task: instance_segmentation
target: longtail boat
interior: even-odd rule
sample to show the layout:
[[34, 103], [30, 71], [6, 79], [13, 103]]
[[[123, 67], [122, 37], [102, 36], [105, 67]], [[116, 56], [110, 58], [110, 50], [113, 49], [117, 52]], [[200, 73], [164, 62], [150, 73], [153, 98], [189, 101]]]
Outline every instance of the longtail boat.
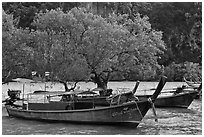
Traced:
[[[180, 87], [176, 90], [169, 91], [165, 92], [165, 91], [160, 93], [162, 94], [165, 93], [173, 93], [169, 95], [159, 95], [155, 101], [154, 103], [155, 107], [164, 107], [168, 108], [169, 107], [173, 107], [188, 108], [192, 102], [196, 97], [199, 92], [199, 91], [201, 87], [200, 85], [200, 88], [198, 90], [192, 89], [186, 88], [188, 89], [183, 88], [185, 89], [180, 88]], [[147, 98], [151, 96], [152, 95], [137, 95], [138, 98], [141, 99]]]
[[41, 120], [51, 121], [68, 122], [92, 123], [101, 124], [129, 124], [133, 125], [137, 127], [151, 106], [155, 106], [153, 104], [155, 100], [160, 93], [166, 82], [166, 77], [161, 77], [160, 81], [153, 95], [148, 99], [140, 101], [136, 100], [129, 100], [125, 102], [118, 104], [108, 106], [100, 107], [96, 107], [90, 102], [61, 102], [39, 103], [31, 103], [29, 102], [21, 107], [17, 107], [13, 105], [10, 103], [5, 104], [5, 106], [9, 115], [9, 116], [22, 118], [26, 119]]

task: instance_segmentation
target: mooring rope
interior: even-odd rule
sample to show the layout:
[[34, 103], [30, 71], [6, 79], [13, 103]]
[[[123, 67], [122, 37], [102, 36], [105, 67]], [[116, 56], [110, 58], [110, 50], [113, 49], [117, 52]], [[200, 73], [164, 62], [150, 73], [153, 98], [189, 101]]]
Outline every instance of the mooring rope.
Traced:
[[118, 106], [120, 103], [121, 95], [123, 94], [120, 94], [117, 102], [118, 102]]
[[153, 113], [155, 117], [155, 121], [158, 122], [158, 119], [156, 114], [156, 110], [154, 104], [155, 103], [153, 103], [151, 98], [148, 98], [149, 103], [150, 103], [153, 110]]
[[138, 110], [140, 115], [143, 121], [143, 116], [140, 110], [136, 101], [134, 101]]

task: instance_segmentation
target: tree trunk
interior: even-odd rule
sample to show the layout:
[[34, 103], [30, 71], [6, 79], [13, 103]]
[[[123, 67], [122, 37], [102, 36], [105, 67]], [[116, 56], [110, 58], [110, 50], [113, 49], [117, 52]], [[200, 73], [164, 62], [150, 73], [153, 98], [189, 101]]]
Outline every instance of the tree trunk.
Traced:
[[63, 84], [65, 88], [65, 92], [69, 91], [68, 87], [66, 82], [62, 81], [58, 81]]
[[65, 88], [65, 92], [68, 92], [75, 89], [78, 82], [78, 81], [74, 83], [74, 86], [69, 89], [67, 85], [67, 82], [65, 81], [58, 80], [59, 82], [63, 84]]
[[100, 78], [96, 81], [94, 82], [97, 84], [97, 88], [102, 88], [105, 92], [107, 89], [107, 82], [102, 81]]
[[101, 88], [105, 91], [107, 91], [107, 85], [109, 80], [110, 74], [110, 73], [109, 71], [107, 75], [106, 75], [102, 72], [101, 74], [93, 73], [95, 75], [90, 78], [94, 81], [93, 82], [97, 84], [97, 88]]

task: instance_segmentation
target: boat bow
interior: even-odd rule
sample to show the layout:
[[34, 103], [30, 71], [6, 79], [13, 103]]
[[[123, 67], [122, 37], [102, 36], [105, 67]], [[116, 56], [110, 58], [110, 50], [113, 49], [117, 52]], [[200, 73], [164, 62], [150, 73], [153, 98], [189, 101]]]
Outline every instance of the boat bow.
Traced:
[[163, 75], [160, 79], [160, 81], [153, 95], [149, 98], [148, 99], [148, 100], [151, 105], [153, 112], [153, 113], [155, 117], [155, 121], [158, 122], [158, 117], [157, 119], [156, 111], [154, 103], [156, 99], [161, 92], [161, 91], [163, 88], [166, 82], [166, 79], [168, 79], [164, 76]]

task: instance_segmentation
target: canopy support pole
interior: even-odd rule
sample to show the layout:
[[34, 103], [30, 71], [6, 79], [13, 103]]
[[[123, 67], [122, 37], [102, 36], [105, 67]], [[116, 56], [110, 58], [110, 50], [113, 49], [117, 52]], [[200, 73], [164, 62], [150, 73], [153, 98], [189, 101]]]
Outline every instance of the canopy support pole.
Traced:
[[24, 92], [25, 84], [23, 82], [23, 92], [22, 103], [22, 107], [24, 103]]

